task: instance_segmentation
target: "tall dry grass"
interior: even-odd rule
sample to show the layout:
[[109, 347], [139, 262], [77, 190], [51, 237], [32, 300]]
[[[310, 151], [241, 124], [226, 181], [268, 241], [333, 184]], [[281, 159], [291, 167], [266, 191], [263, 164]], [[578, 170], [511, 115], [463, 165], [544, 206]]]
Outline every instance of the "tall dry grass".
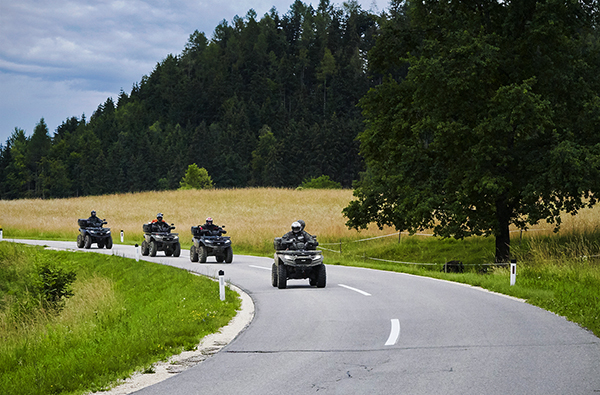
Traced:
[[75, 240], [78, 231], [77, 218], [88, 218], [91, 210], [96, 210], [100, 218], [105, 218], [113, 231], [113, 240], [118, 243], [120, 230], [124, 230], [126, 242], [142, 242], [142, 224], [155, 218], [157, 213], [163, 212], [165, 221], [175, 224], [184, 244], [191, 242], [191, 227], [202, 223], [210, 215], [219, 226], [223, 224], [236, 245], [254, 248], [272, 244], [272, 239], [289, 231], [291, 223], [302, 218], [307, 224], [306, 231], [317, 236], [322, 241], [369, 237], [392, 233], [390, 229], [379, 230], [374, 226], [367, 230], [359, 232], [347, 229], [341, 211], [353, 198], [351, 190], [300, 190], [273, 188], [246, 188], [242, 189], [218, 189], [133, 193], [50, 200], [32, 199], [0, 201], [0, 227], [4, 228], [4, 237], [49, 237]]

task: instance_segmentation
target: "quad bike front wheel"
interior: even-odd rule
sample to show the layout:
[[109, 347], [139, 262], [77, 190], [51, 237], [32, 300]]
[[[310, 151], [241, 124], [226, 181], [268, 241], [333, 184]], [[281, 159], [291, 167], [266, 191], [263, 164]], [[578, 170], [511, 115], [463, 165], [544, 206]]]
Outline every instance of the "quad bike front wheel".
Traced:
[[77, 237], [77, 247], [79, 248], [83, 248], [84, 246], [84, 239], [82, 235], [80, 233]]
[[89, 249], [91, 248], [92, 240], [90, 235], [88, 234], [86, 234], [84, 240], [84, 245], [85, 249]]
[[197, 249], [195, 245], [192, 245], [190, 249], [190, 261], [193, 262], [198, 262], [199, 258]]
[[277, 265], [277, 276], [278, 280], [277, 283], [277, 287], [280, 289], [285, 289], [287, 286], [287, 275], [285, 265], [281, 264]]
[[316, 283], [315, 285], [319, 288], [324, 288], [326, 285], [326, 270], [325, 265], [321, 264], [322, 265], [318, 266], [317, 273]]
[[149, 254], [149, 248], [148, 243], [144, 240], [142, 243], [141, 248], [141, 252], [143, 256], [148, 256]]
[[156, 241], [152, 240], [149, 244], [149, 254], [151, 257], [155, 257], [156, 256], [158, 247]]
[[207, 258], [208, 254], [207, 248], [204, 246], [200, 246], [199, 249], [200, 247], [199, 259], [200, 263], [206, 263]]
[[271, 277], [272, 286], [277, 288], [278, 284], [278, 279], [277, 275], [278, 269], [277, 271], [277, 266], [275, 263], [272, 264]]
[[233, 258], [233, 254], [232, 249], [233, 248], [229, 247], [225, 250], [225, 263], [232, 263]]

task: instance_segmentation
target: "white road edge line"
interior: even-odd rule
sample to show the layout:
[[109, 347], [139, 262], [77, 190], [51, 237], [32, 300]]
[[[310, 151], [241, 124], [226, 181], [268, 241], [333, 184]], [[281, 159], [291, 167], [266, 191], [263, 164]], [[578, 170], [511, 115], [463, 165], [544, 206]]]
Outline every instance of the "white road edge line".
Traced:
[[267, 267], [253, 265], [249, 265], [249, 267], [258, 268], [258, 269], [271, 270], [271, 268]]
[[337, 284], [341, 287], [343, 287], [353, 291], [357, 292], [366, 296], [370, 296], [372, 295], [368, 293], [359, 289], [355, 288], [342, 284]]
[[399, 337], [400, 333], [400, 324], [398, 319], [391, 319], [391, 331], [388, 339], [385, 344], [385, 346], [388, 346], [395, 345]]

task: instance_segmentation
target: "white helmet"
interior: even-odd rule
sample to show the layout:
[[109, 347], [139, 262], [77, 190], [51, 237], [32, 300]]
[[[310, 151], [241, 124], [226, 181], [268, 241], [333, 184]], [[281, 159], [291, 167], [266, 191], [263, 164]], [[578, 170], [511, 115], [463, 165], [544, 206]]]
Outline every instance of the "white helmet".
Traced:
[[298, 222], [296, 221], [292, 223], [291, 227], [293, 232], [296, 233], [300, 232], [301, 230], [301, 224]]

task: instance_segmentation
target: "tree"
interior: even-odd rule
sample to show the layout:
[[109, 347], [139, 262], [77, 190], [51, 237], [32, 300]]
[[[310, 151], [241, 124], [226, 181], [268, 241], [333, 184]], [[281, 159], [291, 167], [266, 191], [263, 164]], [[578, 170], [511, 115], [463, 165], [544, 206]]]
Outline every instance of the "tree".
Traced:
[[281, 183], [281, 167], [279, 155], [279, 145], [274, 135], [269, 126], [264, 125], [259, 132], [259, 140], [257, 148], [252, 153], [253, 184], [260, 186], [279, 186]]
[[405, 14], [402, 7], [391, 7], [395, 11], [384, 23], [371, 60], [391, 75], [360, 101], [368, 126], [359, 136], [362, 154], [368, 168], [356, 186], [355, 199], [344, 210], [348, 226], [359, 229], [373, 222], [413, 232], [431, 227], [438, 236], [460, 238], [473, 235], [493, 235], [496, 240], [496, 261], [505, 263], [510, 257], [509, 225], [524, 229], [545, 219], [559, 227], [563, 211], [574, 215], [581, 208], [594, 205], [599, 192], [600, 136], [598, 122], [600, 114], [600, 83], [595, 69], [600, 59], [597, 26], [594, 20], [599, 5], [584, 6], [581, 2], [545, 1], [433, 1], [423, 2], [408, 0]]
[[211, 178], [205, 168], [199, 168], [195, 163], [188, 166], [185, 176], [182, 179], [180, 183], [180, 190], [197, 189], [209, 189], [213, 188], [213, 183]]

